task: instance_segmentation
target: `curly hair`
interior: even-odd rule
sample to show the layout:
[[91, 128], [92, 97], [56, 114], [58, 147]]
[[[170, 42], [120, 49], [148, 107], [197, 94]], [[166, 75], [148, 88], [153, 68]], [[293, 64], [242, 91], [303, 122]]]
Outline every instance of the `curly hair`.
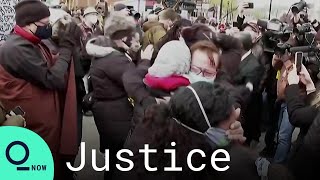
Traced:
[[[213, 85], [209, 83], [202, 82], [198, 82], [191, 85], [197, 93], [201, 101], [205, 111], [209, 119], [211, 126], [215, 127], [221, 122], [227, 119], [231, 115], [234, 101], [229, 93], [222, 85], [218, 84]], [[208, 129], [208, 125], [206, 124], [204, 116], [201, 111], [200, 107], [197, 101], [195, 96], [191, 90], [187, 88], [182, 88], [171, 98], [170, 105], [171, 109], [171, 113], [174, 117], [178, 119], [183, 123], [190, 127], [192, 127], [200, 132], [204, 132]]]
[[[185, 165], [186, 155], [192, 150], [196, 148], [199, 149], [203, 149], [205, 153], [208, 149], [208, 145], [204, 136], [195, 133], [185, 128], [176, 122], [173, 118], [177, 119], [184, 124], [201, 132], [205, 132], [209, 128], [202, 113], [195, 96], [191, 90], [185, 87], [178, 90], [172, 97], [168, 105], [164, 104], [150, 106], [145, 113], [145, 117], [143, 121], [145, 128], [149, 129], [153, 134], [151, 138], [151, 145], [159, 150], [160, 153], [162, 149], [171, 148], [170, 143], [172, 142], [176, 142], [177, 157], [179, 165]], [[201, 101], [210, 122], [211, 126], [216, 127], [218, 123], [228, 119], [232, 112], [233, 104], [233, 99], [227, 90], [222, 86], [218, 84], [213, 85], [205, 82], [199, 82], [191, 85], [197, 93]], [[157, 161], [159, 164], [167, 162], [168, 159], [164, 159], [165, 154], [158, 154], [158, 159]]]

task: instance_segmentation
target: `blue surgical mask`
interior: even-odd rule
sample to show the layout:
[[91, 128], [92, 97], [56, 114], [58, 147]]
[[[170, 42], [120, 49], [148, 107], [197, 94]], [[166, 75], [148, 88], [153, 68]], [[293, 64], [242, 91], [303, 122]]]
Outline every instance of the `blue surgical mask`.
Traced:
[[206, 82], [212, 84], [213, 84], [216, 77], [210, 78], [203, 77], [201, 74], [198, 75], [192, 72], [188, 72], [190, 73], [184, 76], [187, 78], [188, 78], [190, 83], [192, 84], [198, 82]]
[[205, 120], [208, 127], [207, 131], [203, 133], [192, 128], [180, 122], [179, 120], [175, 119], [174, 119], [177, 123], [181, 125], [187, 129], [201, 135], [204, 135], [207, 139], [212, 148], [223, 147], [227, 146], [230, 144], [230, 140], [227, 137], [226, 132], [224, 129], [212, 127], [207, 116], [201, 101], [198, 95], [194, 89], [190, 86], [186, 87], [191, 90], [196, 98]]

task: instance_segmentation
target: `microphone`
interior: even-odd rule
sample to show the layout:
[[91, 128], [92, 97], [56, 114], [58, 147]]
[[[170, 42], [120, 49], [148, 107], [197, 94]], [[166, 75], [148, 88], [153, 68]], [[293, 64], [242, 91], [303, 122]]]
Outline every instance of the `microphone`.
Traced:
[[290, 48], [290, 52], [292, 53], [299, 52], [309, 52], [315, 50], [314, 47], [308, 46], [297, 46], [299, 47], [294, 47]]

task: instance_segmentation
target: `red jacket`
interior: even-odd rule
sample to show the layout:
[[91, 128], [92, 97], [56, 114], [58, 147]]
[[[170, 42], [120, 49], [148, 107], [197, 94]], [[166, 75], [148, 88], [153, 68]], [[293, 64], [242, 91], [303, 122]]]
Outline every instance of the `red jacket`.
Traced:
[[46, 142], [50, 148], [56, 164], [56, 158], [59, 154], [70, 155], [76, 155], [78, 151], [77, 134], [77, 122], [76, 99], [74, 69], [72, 61], [69, 68], [62, 65], [67, 66], [67, 63], [60, 59], [53, 59], [48, 48], [36, 37], [16, 26], [15, 33], [10, 36], [0, 50], [0, 99], [8, 110], [20, 105], [26, 113], [25, 117], [27, 124], [27, 128], [39, 134]]

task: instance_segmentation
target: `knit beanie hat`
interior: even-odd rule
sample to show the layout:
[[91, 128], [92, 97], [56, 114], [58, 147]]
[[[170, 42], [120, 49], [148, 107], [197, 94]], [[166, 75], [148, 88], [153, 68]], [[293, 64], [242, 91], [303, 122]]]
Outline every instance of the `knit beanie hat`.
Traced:
[[111, 39], [116, 40], [121, 39], [130, 35], [135, 31], [136, 25], [133, 17], [129, 16], [126, 16], [121, 13], [117, 12], [113, 12], [107, 19], [105, 23], [104, 28], [105, 36], [109, 36]]
[[40, 20], [46, 18], [50, 16], [50, 12], [48, 7], [45, 4], [38, 0], [22, 0], [22, 1], [18, 3], [15, 7], [16, 16], [15, 14], [16, 22], [16, 24], [21, 27], [23, 27]]
[[185, 43], [184, 40], [173, 40], [175, 41], [170, 41], [168, 42], [161, 48], [153, 65], [149, 68], [148, 72], [151, 76], [158, 77], [167, 77], [173, 75], [179, 75], [186, 74], [188, 73], [190, 69], [191, 53], [188, 47]]

